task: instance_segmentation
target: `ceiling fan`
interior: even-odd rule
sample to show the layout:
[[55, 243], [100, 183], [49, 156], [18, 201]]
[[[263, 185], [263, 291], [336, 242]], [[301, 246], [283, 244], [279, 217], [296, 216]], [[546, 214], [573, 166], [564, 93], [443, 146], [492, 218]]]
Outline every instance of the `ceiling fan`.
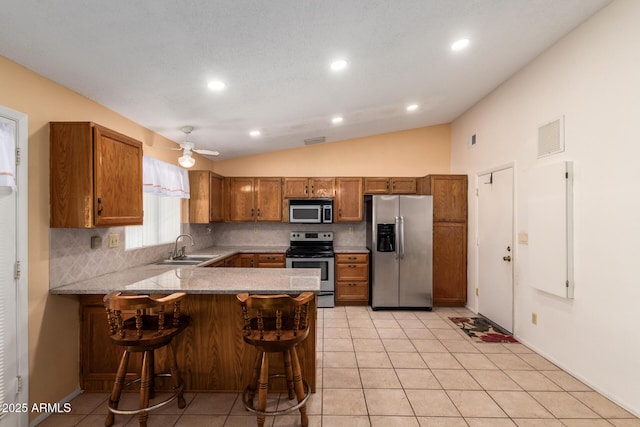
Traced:
[[194, 143], [188, 141], [189, 135], [193, 130], [193, 126], [185, 126], [180, 129], [185, 135], [185, 141], [179, 144], [181, 148], [171, 148], [171, 150], [183, 150], [183, 154], [178, 160], [180, 165], [185, 168], [191, 168], [195, 163], [195, 159], [191, 156], [192, 152], [194, 152], [202, 155], [217, 156], [220, 154], [218, 151], [209, 150], [205, 149], [196, 149]]

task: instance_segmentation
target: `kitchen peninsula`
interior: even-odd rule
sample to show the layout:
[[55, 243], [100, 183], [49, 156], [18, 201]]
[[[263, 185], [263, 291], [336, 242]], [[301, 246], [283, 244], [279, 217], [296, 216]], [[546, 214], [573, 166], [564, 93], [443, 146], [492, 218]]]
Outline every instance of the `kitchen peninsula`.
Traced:
[[[80, 386], [84, 391], [109, 392], [112, 386], [121, 350], [110, 344], [105, 311], [102, 301], [104, 294], [115, 291], [144, 294], [169, 294], [175, 292], [188, 293], [181, 306], [182, 311], [191, 317], [192, 323], [185, 332], [175, 339], [174, 347], [185, 385], [185, 391], [194, 392], [214, 391], [239, 392], [248, 384], [256, 351], [245, 344], [242, 338], [242, 316], [235, 295], [244, 292], [266, 294], [296, 294], [307, 291], [320, 292], [320, 273], [318, 269], [296, 269], [274, 268], [270, 269], [234, 268], [171, 267], [153, 264], [131, 268], [51, 289], [50, 294], [77, 295], [80, 301]], [[298, 349], [303, 375], [314, 392], [316, 384], [316, 301], [310, 307], [310, 334]], [[130, 364], [131, 372], [127, 375], [133, 378], [140, 362]], [[169, 389], [170, 384], [159, 379], [158, 389]], [[158, 366], [164, 366], [164, 357], [158, 357]], [[278, 358], [273, 358], [274, 367], [278, 369]]]

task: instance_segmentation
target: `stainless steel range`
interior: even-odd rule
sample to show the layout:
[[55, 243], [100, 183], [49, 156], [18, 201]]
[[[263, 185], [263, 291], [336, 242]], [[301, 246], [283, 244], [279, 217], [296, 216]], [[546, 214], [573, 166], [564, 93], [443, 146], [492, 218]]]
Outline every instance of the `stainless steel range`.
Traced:
[[309, 232], [295, 231], [290, 233], [290, 246], [286, 253], [286, 268], [319, 268], [321, 271], [321, 290], [318, 297], [318, 307], [335, 307], [335, 271], [333, 243], [333, 232], [329, 231], [319, 232]]

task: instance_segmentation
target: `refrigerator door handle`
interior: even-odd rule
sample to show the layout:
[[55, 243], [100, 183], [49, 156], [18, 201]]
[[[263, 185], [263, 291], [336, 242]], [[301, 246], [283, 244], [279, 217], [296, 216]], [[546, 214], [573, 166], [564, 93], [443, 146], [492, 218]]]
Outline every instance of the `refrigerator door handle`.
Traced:
[[404, 259], [405, 250], [405, 246], [404, 225], [404, 217], [400, 215], [400, 259]]
[[395, 258], [396, 260], [400, 258], [400, 225], [400, 217], [396, 216], [395, 219]]

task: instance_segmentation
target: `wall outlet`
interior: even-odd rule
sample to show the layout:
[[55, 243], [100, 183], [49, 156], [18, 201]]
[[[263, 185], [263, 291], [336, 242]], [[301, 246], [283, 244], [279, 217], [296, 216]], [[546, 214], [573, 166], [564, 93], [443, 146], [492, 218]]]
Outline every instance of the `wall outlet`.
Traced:
[[348, 230], [349, 234], [354, 234], [354, 230], [353, 226], [349, 226]]
[[531, 320], [532, 324], [537, 325], [538, 318], [537, 313], [533, 312], [532, 311]]
[[478, 296], [479, 296], [479, 288], [475, 288], [475, 295]]
[[109, 234], [109, 248], [115, 248], [120, 246], [119, 235], [120, 234]]
[[259, 232], [259, 228], [258, 227], [254, 227], [253, 230], [254, 233], [258, 233]]

